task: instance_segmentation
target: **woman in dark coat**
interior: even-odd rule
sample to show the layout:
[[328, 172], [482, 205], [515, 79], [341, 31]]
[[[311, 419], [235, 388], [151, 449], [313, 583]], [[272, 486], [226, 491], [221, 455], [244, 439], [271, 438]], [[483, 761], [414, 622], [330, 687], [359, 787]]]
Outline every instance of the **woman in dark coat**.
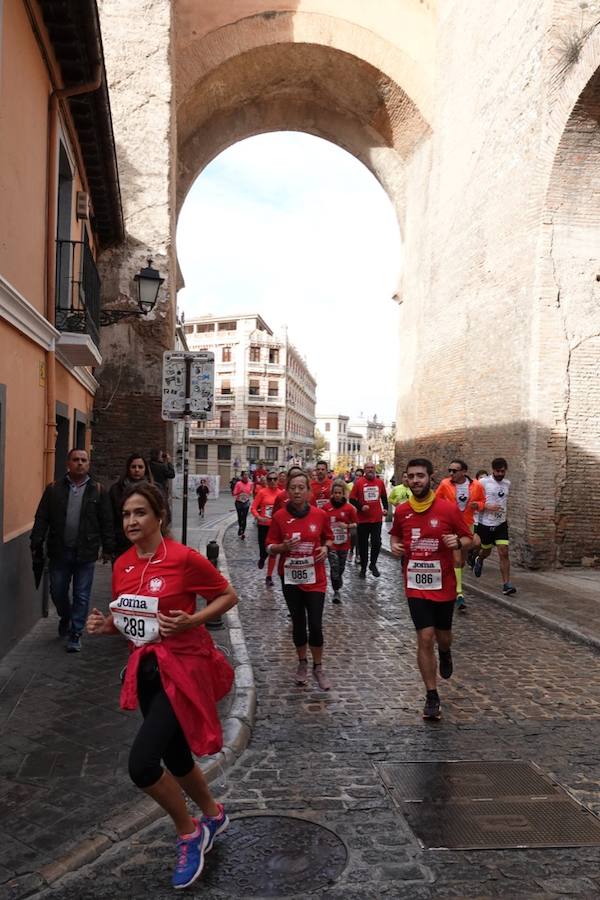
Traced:
[[122, 523], [122, 504], [124, 495], [127, 489], [133, 485], [140, 484], [144, 482], [154, 484], [152, 473], [148, 463], [141, 453], [132, 453], [126, 462], [124, 475], [112, 485], [109, 491], [113, 516], [115, 539], [115, 559], [131, 547], [131, 543], [125, 536]]

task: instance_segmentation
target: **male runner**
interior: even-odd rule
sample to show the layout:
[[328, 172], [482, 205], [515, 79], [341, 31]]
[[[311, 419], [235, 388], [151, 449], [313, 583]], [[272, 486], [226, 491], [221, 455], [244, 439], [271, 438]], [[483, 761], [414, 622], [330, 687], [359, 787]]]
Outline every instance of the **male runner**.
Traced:
[[509, 536], [507, 518], [507, 505], [511, 482], [505, 477], [508, 467], [506, 459], [498, 456], [492, 462], [492, 476], [483, 477], [480, 482], [485, 491], [485, 505], [479, 517], [478, 534], [481, 540], [481, 548], [474, 564], [473, 572], [476, 577], [480, 577], [482, 572], [484, 559], [490, 555], [493, 545], [496, 546], [503, 583], [502, 591], [504, 595], [511, 595], [516, 593], [516, 588], [510, 583]]
[[[456, 504], [472, 533], [474, 533], [474, 513], [482, 511], [485, 503], [485, 492], [478, 480], [473, 481], [467, 476], [468, 466], [464, 460], [454, 458], [448, 466], [449, 477], [442, 480], [436, 491], [436, 496]], [[466, 552], [459, 553], [455, 554], [455, 573], [457, 585], [456, 606], [457, 610], [462, 613], [466, 612], [466, 605], [462, 589], [462, 575], [466, 557]], [[476, 539], [476, 547], [479, 548], [479, 539]]]
[[316, 465], [316, 478], [311, 480], [310, 487], [311, 491], [310, 498], [310, 504], [322, 508], [328, 504], [331, 493], [332, 481], [328, 475], [328, 467], [326, 462], [318, 461]]
[[456, 592], [456, 580], [454, 572], [453, 551], [469, 547], [472, 542], [472, 535], [456, 505], [436, 497], [431, 488], [432, 464], [428, 459], [418, 458], [409, 461], [406, 471], [412, 496], [396, 508], [391, 534], [391, 551], [394, 556], [402, 558], [405, 589], [411, 615], [417, 634], [417, 663], [427, 691], [423, 715], [424, 719], [438, 720], [441, 714], [436, 675], [435, 642], [438, 646], [440, 676], [446, 680], [451, 676], [453, 669], [451, 650], [451, 631]]
[[[377, 477], [374, 463], [366, 463], [364, 469], [364, 476], [357, 479], [354, 483], [350, 497], [351, 504], [356, 507], [358, 515], [358, 527], [357, 531], [358, 551], [360, 559], [360, 570], [359, 575], [363, 580], [366, 576], [367, 564], [374, 577], [379, 577], [380, 573], [377, 567], [377, 561], [381, 546], [381, 534], [383, 517], [388, 508], [387, 492], [384, 483], [381, 478]], [[369, 561], [369, 539], [370, 541], [370, 564]]]

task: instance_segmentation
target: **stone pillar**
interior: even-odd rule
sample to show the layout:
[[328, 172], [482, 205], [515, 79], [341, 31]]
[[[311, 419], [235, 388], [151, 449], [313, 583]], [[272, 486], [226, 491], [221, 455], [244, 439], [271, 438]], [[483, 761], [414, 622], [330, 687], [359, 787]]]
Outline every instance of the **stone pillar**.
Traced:
[[102, 328], [101, 341], [102, 367], [95, 373], [100, 385], [95, 402], [93, 440], [93, 470], [107, 481], [122, 472], [125, 459], [132, 450], [147, 454], [152, 447], [166, 448], [171, 439], [169, 427], [160, 418], [162, 352], [174, 346], [176, 286], [174, 179], [175, 171], [175, 138], [171, 40], [172, 34], [171, 2], [165, 0], [100, 0], [99, 8], [117, 154], [126, 236], [124, 244], [104, 251], [99, 261], [103, 305], [124, 308], [136, 298], [134, 277], [150, 255], [164, 279], [156, 309], [146, 317]]

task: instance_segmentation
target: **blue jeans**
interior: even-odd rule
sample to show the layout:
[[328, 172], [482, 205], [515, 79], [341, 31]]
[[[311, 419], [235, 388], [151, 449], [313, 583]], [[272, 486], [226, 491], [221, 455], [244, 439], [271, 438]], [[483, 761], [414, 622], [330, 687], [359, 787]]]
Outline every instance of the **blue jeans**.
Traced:
[[[67, 548], [62, 559], [58, 560], [50, 560], [49, 567], [51, 597], [61, 619], [68, 619], [71, 623], [71, 635], [80, 635], [83, 631], [87, 617], [96, 561], [77, 563], [76, 558], [76, 550]], [[69, 597], [69, 588], [72, 579], [72, 603]]]

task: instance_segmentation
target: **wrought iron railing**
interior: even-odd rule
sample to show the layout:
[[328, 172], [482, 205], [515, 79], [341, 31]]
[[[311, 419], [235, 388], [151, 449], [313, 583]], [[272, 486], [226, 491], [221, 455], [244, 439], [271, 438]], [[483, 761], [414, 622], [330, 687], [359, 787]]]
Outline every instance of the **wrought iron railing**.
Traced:
[[100, 293], [101, 281], [89, 245], [81, 241], [57, 240], [57, 251], [56, 316], [55, 323], [59, 331], [89, 334], [96, 346], [100, 347]]

